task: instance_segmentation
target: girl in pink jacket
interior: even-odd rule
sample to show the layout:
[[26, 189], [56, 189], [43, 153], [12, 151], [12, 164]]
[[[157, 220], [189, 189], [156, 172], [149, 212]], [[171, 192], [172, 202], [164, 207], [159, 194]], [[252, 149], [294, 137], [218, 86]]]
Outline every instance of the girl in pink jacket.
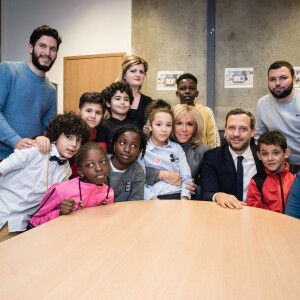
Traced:
[[61, 215], [65, 215], [70, 213], [73, 211], [94, 206], [103, 205], [114, 202], [114, 193], [112, 189], [104, 183], [107, 179], [109, 168], [109, 163], [105, 152], [97, 143], [85, 143], [78, 151], [76, 155], [76, 161], [79, 177], [72, 179], [72, 180], [54, 184], [48, 189], [39, 206], [38, 209], [30, 219], [30, 223], [31, 227], [34, 227], [56, 218]]

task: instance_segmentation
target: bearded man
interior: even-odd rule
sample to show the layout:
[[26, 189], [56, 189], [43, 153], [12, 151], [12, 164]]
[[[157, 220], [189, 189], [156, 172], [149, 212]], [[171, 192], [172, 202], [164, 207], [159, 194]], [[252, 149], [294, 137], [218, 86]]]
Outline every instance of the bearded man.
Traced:
[[295, 174], [300, 170], [300, 90], [295, 90], [293, 86], [296, 81], [296, 78], [294, 70], [291, 64], [285, 61], [276, 61], [268, 68], [268, 86], [270, 94], [266, 95], [259, 99], [256, 108], [256, 127], [255, 140], [257, 140], [261, 134], [267, 131], [279, 131], [285, 135], [291, 152], [289, 159], [290, 167], [290, 171]]
[[36, 136], [41, 135], [45, 132], [50, 118], [56, 114], [56, 90], [54, 86], [45, 75], [51, 68], [56, 60], [59, 47], [62, 41], [57, 31], [45, 25], [36, 28], [31, 34], [28, 48], [30, 56], [28, 62], [2, 62], [0, 65], [0, 161], [8, 156], [16, 149], [24, 149], [36, 145], [34, 138]]

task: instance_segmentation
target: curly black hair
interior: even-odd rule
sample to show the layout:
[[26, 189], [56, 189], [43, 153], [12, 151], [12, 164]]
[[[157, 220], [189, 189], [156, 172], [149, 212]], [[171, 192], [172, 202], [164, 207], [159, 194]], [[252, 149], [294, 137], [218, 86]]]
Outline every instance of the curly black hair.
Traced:
[[31, 35], [30, 37], [30, 41], [29, 41], [34, 47], [36, 42], [36, 41], [45, 35], [48, 36], [53, 37], [57, 42], [57, 52], [62, 41], [62, 39], [59, 35], [57, 30], [49, 27], [48, 25], [42, 25], [34, 30]]
[[140, 143], [141, 141], [140, 149], [141, 157], [143, 158], [145, 154], [147, 143], [147, 137], [145, 133], [144, 133], [142, 129], [134, 125], [130, 124], [126, 124], [116, 127], [112, 133], [112, 144], [114, 145], [121, 134], [127, 131], [129, 131], [137, 133], [140, 137]]
[[50, 142], [55, 142], [63, 132], [66, 135], [74, 135], [82, 140], [81, 145], [89, 141], [91, 134], [91, 130], [86, 122], [83, 120], [73, 112], [69, 112], [64, 114], [59, 114], [53, 117], [50, 121], [47, 127], [47, 136], [50, 140]]
[[82, 163], [87, 152], [91, 150], [96, 150], [100, 152], [106, 156], [107, 159], [107, 156], [105, 150], [98, 144], [94, 142], [87, 142], [82, 146], [80, 147], [75, 156], [75, 162], [77, 167], [80, 167]]
[[112, 84], [104, 89], [101, 93], [101, 95], [106, 102], [111, 103], [112, 96], [113, 97], [116, 93], [118, 91], [122, 92], [120, 93], [126, 92], [129, 97], [129, 101], [132, 105], [134, 98], [131, 87], [127, 83], [119, 81], [116, 82], [112, 83]]

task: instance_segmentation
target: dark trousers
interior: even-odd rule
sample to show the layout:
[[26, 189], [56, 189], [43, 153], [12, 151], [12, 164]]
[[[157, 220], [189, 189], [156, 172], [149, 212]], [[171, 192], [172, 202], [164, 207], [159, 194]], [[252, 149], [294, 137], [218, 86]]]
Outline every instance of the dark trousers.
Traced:
[[161, 200], [180, 200], [181, 198], [181, 194], [179, 193], [175, 193], [171, 194], [159, 195], [156, 197]]

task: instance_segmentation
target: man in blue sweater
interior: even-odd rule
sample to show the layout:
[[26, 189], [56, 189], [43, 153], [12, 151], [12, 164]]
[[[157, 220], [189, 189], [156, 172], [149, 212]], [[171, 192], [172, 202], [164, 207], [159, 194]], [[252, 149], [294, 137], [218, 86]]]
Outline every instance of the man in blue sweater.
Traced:
[[50, 118], [56, 114], [56, 91], [54, 86], [44, 74], [50, 70], [56, 59], [59, 46], [62, 40], [57, 31], [46, 25], [43, 25], [35, 29], [30, 37], [29, 46], [29, 51], [30, 57], [28, 62], [4, 62], [0, 64], [0, 161], [7, 157], [16, 149], [22, 149], [29, 148], [35, 145], [34, 137], [44, 133]]

